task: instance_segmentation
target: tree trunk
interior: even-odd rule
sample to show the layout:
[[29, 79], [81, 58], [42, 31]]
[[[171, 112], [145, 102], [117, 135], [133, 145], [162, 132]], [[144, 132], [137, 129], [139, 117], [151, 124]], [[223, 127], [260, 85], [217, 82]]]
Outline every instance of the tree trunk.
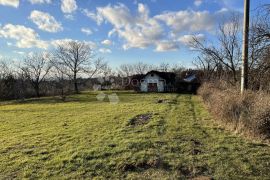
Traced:
[[36, 94], [37, 97], [39, 98], [40, 97], [39, 84], [35, 84], [34, 87]]
[[74, 73], [74, 90], [76, 94], [79, 94], [79, 91], [78, 86], [76, 73]]
[[237, 79], [237, 74], [235, 70], [236, 69], [233, 69], [233, 73], [234, 83], [236, 84], [238, 80]]

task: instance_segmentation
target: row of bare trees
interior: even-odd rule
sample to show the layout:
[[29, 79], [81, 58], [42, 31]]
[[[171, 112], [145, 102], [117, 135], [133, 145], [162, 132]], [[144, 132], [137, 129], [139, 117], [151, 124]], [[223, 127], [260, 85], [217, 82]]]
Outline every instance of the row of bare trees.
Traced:
[[10, 60], [0, 61], [0, 99], [14, 99], [30, 97], [38, 97], [46, 95], [60, 95], [64, 98], [67, 93], [79, 93], [80, 90], [93, 88], [93, 84], [100, 83], [96, 80], [98, 76], [105, 79], [105, 84], [111, 84], [108, 81], [110, 77], [114, 77], [114, 79], [119, 79], [114, 83], [118, 83], [118, 88], [122, 88], [121, 79], [137, 74], [144, 74], [151, 70], [157, 70], [166, 72], [171, 71], [175, 72], [179, 74], [185, 69], [181, 66], [176, 64], [162, 63], [159, 65], [153, 65], [140, 62], [133, 64], [123, 64], [118, 67], [120, 68], [111, 68], [102, 58], [98, 57], [87, 43], [75, 41], [72, 41], [63, 43], [53, 50], [49, 52], [38, 52], [27, 55], [21, 60], [19, 64], [13, 65]]
[[74, 88], [75, 93], [79, 93], [78, 82], [78, 78], [83, 77], [91, 77], [100, 72], [104, 66], [105, 67], [106, 63], [99, 58], [96, 59], [92, 50], [90, 46], [83, 42], [71, 41], [64, 44], [58, 46], [56, 50], [50, 53], [35, 53], [26, 57], [25, 58], [22, 65], [20, 67], [23, 73], [31, 83], [35, 91], [37, 97], [40, 97], [40, 85], [45, 81], [48, 76], [51, 76], [51, 79], [58, 82], [60, 88], [63, 94], [64, 83], [65, 80], [69, 80], [73, 82]]
[[[14, 66], [10, 66], [11, 62], [10, 60], [2, 60], [0, 63], [0, 90], [1, 96], [8, 99], [20, 98], [16, 96], [28, 96], [26, 92], [30, 89], [34, 91], [36, 97], [41, 97], [41, 85], [44, 90], [44, 85], [51, 91], [52, 87], [48, 87], [52, 84], [58, 89], [61, 89], [61, 94], [64, 95], [64, 89], [72, 83], [74, 88], [73, 89], [75, 93], [79, 93], [78, 82], [79, 78], [90, 78], [97, 74], [102, 72], [107, 65], [107, 63], [100, 58], [97, 58], [91, 48], [87, 43], [75, 41], [69, 41], [71, 42], [64, 43], [60, 45], [54, 50], [50, 52], [43, 52], [30, 54], [25, 57], [22, 62]], [[13, 93], [9, 93], [10, 89], [12, 89]], [[24, 91], [24, 93], [20, 93], [19, 91]], [[23, 94], [25, 95], [18, 95]]]
[[[190, 43], [190, 45], [194, 50], [199, 52], [200, 55], [194, 62], [198, 69], [201, 69], [204, 73], [206, 80], [224, 80], [233, 85], [237, 85], [240, 80], [240, 72], [242, 35], [241, 24], [239, 14], [233, 14], [227, 19], [220, 23], [217, 32], [217, 38], [212, 42], [206, 40], [202, 41], [195, 37], [193, 39]], [[249, 51], [249, 80], [251, 89], [270, 89], [270, 61], [269, 56], [270, 46], [270, 5], [266, 5], [258, 9], [259, 12], [253, 17], [250, 28]]]
[[137, 74], [145, 74], [150, 71], [153, 70], [165, 72], [173, 72], [177, 73], [182, 72], [185, 68], [181, 65], [177, 64], [173, 64], [167, 63], [164, 62], [159, 65], [156, 65], [148, 64], [141, 62], [137, 62], [139, 63], [131, 64], [123, 64], [118, 68], [118, 72], [120, 76], [124, 77], [128, 77]]

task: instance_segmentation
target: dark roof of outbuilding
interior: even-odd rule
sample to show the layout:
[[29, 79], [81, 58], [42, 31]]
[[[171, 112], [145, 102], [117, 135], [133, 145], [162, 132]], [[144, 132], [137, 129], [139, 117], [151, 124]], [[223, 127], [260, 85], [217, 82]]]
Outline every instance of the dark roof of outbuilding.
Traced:
[[183, 79], [185, 82], [189, 82], [190, 83], [195, 81], [196, 80], [197, 80], [196, 74], [192, 74], [192, 75], [187, 76]]
[[160, 77], [167, 81], [167, 83], [170, 82], [174, 82], [175, 80], [176, 74], [172, 72], [163, 72], [152, 70], [153, 71], [149, 71], [146, 75], [145, 73], [144, 77], [148, 75], [149, 74], [156, 74]]
[[187, 72], [183, 77], [178, 79], [177, 83], [182, 83], [186, 84], [187, 83], [189, 84], [200, 83], [200, 78], [198, 78], [198, 74], [195, 72]]
[[140, 80], [144, 78], [145, 75], [143, 74], [137, 74], [130, 76], [131, 78], [131, 80], [136, 79], [136, 80]]

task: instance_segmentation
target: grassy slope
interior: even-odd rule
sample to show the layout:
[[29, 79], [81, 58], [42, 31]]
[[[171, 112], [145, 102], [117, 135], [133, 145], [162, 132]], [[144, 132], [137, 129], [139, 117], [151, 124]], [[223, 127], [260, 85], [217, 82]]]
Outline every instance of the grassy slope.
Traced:
[[[78, 96], [70, 97], [69, 102], [61, 103], [48, 98], [40, 101], [31, 101], [21, 104], [12, 103], [0, 106], [0, 179], [11, 178], [15, 177], [20, 178], [69, 178], [99, 177], [108, 178], [158, 178], [156, 179], [206, 176], [210, 176], [216, 179], [248, 179], [244, 177], [252, 179], [267, 179], [270, 175], [270, 147], [265, 145], [252, 143], [235, 136], [216, 126], [196, 96], [169, 94], [135, 94], [127, 92], [118, 92], [121, 102], [116, 105], [112, 105], [107, 102], [99, 102], [95, 100], [95, 93], [85, 93]], [[129, 119], [139, 114], [153, 112], [153, 117], [148, 124], [135, 126], [128, 126]], [[168, 103], [157, 104], [156, 99], [169, 99]]]

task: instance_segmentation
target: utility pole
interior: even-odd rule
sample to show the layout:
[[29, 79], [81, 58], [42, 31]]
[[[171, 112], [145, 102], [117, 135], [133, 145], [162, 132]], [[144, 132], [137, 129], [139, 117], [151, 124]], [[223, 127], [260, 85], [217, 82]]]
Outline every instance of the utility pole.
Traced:
[[241, 77], [241, 95], [248, 87], [248, 52], [249, 34], [249, 22], [250, 4], [250, 0], [244, 0], [244, 16], [243, 33], [243, 39], [242, 56], [242, 60]]

